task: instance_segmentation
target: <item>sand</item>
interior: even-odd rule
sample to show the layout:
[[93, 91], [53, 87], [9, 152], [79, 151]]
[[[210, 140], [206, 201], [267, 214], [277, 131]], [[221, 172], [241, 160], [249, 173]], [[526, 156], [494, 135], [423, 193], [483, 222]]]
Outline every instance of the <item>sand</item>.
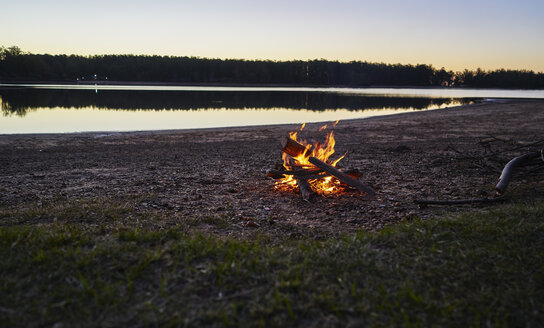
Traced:
[[[542, 143], [527, 145], [544, 139], [544, 101], [513, 101], [474, 104], [453, 108], [340, 122], [334, 130], [338, 154], [349, 151], [341, 163], [344, 168], [358, 168], [362, 173], [361, 180], [375, 188], [378, 196], [375, 200], [365, 200], [359, 191], [317, 197], [313, 202], [305, 202], [295, 192], [281, 192], [275, 189], [273, 180], [266, 176], [266, 171], [281, 162], [279, 139], [298, 126], [292, 125], [147, 132], [26, 135], [0, 135], [0, 207], [5, 208], [27, 208], [79, 202], [120, 203], [131, 210], [123, 218], [109, 224], [142, 226], [157, 229], [179, 225], [191, 220], [191, 229], [217, 234], [236, 235], [263, 233], [294, 236], [302, 234], [322, 235], [341, 234], [358, 230], [374, 230], [396, 223], [417, 218], [425, 219], [467, 210], [481, 210], [484, 205], [418, 207], [412, 200], [423, 198], [455, 199], [493, 196], [496, 182], [504, 164], [513, 157], [542, 147]], [[507, 194], [511, 199], [542, 190], [542, 170], [527, 174], [521, 174], [513, 181]], [[51, 224], [56, 218], [38, 216], [33, 218], [2, 217], [0, 224]], [[317, 131], [321, 124], [309, 124], [304, 135], [308, 139], [322, 140], [325, 134]], [[95, 224], [75, 217], [64, 221], [70, 223]]]

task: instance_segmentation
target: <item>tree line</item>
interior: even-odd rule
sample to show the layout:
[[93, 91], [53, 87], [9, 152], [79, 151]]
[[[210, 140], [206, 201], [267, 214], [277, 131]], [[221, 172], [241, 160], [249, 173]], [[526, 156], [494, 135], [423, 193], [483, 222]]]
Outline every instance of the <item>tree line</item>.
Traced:
[[132, 55], [98, 55], [90, 56], [35, 54], [23, 52], [18, 46], [0, 47], [0, 82], [32, 81], [79, 83], [101, 81], [174, 83], [185, 84], [280, 85], [331, 86], [352, 86], [356, 87], [375, 86], [455, 86], [489, 88], [515, 88], [538, 89], [544, 88], [544, 73], [525, 70], [509, 70], [503, 69], [491, 71], [477, 70], [465, 70], [461, 72], [448, 71], [443, 68], [438, 69], [428, 65], [412, 65], [373, 63], [359, 61], [343, 62], [324, 60], [300, 60], [284, 61], [229, 59], [210, 59], [194, 57]]

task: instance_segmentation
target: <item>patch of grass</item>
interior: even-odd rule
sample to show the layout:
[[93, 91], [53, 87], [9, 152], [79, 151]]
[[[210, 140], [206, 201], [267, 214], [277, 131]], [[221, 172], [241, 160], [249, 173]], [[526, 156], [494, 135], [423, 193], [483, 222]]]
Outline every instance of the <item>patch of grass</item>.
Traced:
[[281, 244], [269, 242], [267, 237], [248, 240], [189, 234], [181, 227], [159, 230], [132, 228], [105, 231], [98, 226], [84, 226], [76, 224], [20, 225], [0, 227], [0, 318], [5, 326], [72, 325], [89, 326], [295, 326], [539, 326], [544, 320], [544, 204], [519, 203], [480, 213], [469, 213], [456, 217], [414, 222], [388, 228], [379, 232], [354, 234], [320, 241], [313, 239], [292, 240]]
[[108, 224], [112, 221], [127, 217], [133, 212], [131, 204], [135, 202], [127, 201], [119, 201], [113, 202], [108, 199], [93, 198], [91, 199], [78, 199], [67, 202], [63, 201], [50, 202], [45, 204], [37, 203], [22, 208], [10, 209], [0, 209], [0, 220], [4, 223], [17, 224], [64, 223], [87, 224]]

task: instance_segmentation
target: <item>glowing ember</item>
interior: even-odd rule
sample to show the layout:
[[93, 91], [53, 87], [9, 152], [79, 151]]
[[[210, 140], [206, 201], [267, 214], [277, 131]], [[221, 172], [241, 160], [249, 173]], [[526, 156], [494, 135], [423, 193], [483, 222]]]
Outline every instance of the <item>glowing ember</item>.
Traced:
[[[334, 135], [332, 130], [328, 133], [323, 144], [317, 142], [313, 145], [308, 143], [304, 140], [298, 139], [298, 133], [304, 129], [305, 125], [304, 123], [298, 131], [289, 132], [289, 138], [304, 146], [306, 149], [302, 154], [292, 157], [284, 152], [282, 156], [283, 160], [283, 165], [287, 170], [314, 169], [318, 169], [308, 161], [309, 157], [315, 157], [324, 162], [336, 167], [337, 163], [345, 156], [345, 154], [334, 160], [328, 160], [335, 152], [335, 142]], [[323, 194], [333, 193], [341, 189], [340, 181], [330, 176], [324, 178], [308, 179], [308, 181], [314, 191]], [[283, 190], [293, 190], [297, 188], [297, 182], [295, 177], [291, 175], [284, 175], [284, 177], [276, 182], [276, 188]], [[318, 131], [322, 131], [327, 129], [327, 125], [323, 125]], [[333, 128], [339, 122], [337, 121], [332, 124]]]

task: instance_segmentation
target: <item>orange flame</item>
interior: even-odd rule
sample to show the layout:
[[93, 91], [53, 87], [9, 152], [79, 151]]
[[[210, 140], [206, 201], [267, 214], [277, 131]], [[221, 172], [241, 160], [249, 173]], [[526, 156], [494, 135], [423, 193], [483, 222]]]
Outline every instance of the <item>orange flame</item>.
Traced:
[[[306, 142], [306, 140], [298, 139], [298, 133], [304, 129], [305, 122], [298, 131], [289, 132], [289, 137], [306, 147], [306, 150], [301, 154], [295, 157], [291, 157], [285, 153], [282, 154], [283, 164], [286, 170], [309, 169], [315, 169], [317, 175], [319, 171], [314, 165], [309, 162], [309, 157], [315, 157], [335, 167], [339, 161], [344, 158], [345, 154], [335, 160], [328, 160], [335, 152], [335, 139], [332, 129], [327, 135], [324, 143], [315, 142], [313, 145]], [[340, 188], [340, 182], [329, 175], [328, 177], [308, 180], [313, 190], [319, 193], [330, 193], [334, 192]], [[291, 175], [284, 175], [284, 178], [277, 181], [276, 188], [284, 190], [291, 190], [297, 188], [296, 178]], [[324, 125], [318, 131], [322, 131], [326, 129], [328, 125]], [[331, 125], [336, 127], [337, 121]]]

